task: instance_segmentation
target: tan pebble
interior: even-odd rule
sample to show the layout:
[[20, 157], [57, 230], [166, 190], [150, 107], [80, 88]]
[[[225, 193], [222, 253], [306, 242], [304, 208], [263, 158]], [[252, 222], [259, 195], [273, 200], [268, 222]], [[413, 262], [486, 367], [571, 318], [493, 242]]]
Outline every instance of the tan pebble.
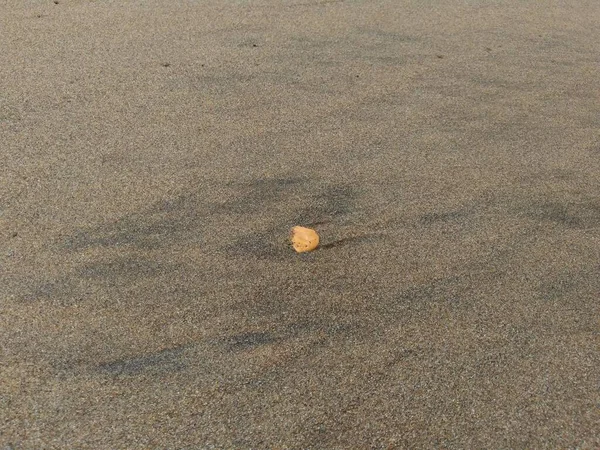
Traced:
[[317, 248], [319, 241], [319, 236], [316, 231], [312, 229], [299, 226], [294, 226], [291, 231], [291, 240], [294, 250], [299, 253], [311, 251]]

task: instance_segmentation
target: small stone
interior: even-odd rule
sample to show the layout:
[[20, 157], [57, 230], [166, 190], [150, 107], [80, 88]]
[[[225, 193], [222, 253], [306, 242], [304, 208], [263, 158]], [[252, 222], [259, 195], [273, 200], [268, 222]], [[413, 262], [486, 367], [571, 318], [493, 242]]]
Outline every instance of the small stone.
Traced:
[[290, 237], [294, 250], [299, 253], [312, 251], [312, 250], [316, 249], [319, 244], [319, 236], [315, 230], [308, 228], [300, 226], [296, 226], [292, 228]]

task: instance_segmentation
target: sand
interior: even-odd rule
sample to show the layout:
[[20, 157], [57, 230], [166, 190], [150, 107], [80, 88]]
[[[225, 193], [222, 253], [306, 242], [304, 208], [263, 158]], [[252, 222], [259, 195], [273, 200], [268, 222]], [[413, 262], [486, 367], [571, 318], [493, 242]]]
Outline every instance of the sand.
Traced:
[[[500, 448], [600, 448], [600, 29], [599, 1], [188, 0], [184, 1], [7, 0], [0, 13], [0, 449], [197, 448], [201, 449]], [[295, 225], [314, 227], [322, 237], [318, 251], [297, 255], [288, 243], [289, 229]]]

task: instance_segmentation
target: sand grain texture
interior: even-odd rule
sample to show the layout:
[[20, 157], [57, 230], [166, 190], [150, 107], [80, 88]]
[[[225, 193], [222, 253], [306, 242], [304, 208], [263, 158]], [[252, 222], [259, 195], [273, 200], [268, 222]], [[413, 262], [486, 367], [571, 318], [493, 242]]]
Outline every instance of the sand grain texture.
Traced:
[[[593, 1], [215, 1], [8, 1], [0, 11], [0, 449], [127, 448], [600, 448], [600, 65], [600, 3]], [[288, 245], [289, 228], [298, 223], [318, 230], [322, 245], [314, 252], [298, 255]]]

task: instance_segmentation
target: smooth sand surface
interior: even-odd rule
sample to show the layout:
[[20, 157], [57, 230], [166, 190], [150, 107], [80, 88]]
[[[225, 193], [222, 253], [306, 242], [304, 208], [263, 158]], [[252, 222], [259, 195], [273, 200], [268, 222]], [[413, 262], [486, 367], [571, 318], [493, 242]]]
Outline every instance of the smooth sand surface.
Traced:
[[[136, 449], [149, 448], [228, 449], [505, 448], [598, 449], [600, 439], [600, 1], [373, 0], [195, 0], [173, 1], [7, 0], [0, 7], [0, 449]], [[321, 235], [321, 247], [314, 252], [298, 256], [286, 242], [293, 225], [313, 226]]]

